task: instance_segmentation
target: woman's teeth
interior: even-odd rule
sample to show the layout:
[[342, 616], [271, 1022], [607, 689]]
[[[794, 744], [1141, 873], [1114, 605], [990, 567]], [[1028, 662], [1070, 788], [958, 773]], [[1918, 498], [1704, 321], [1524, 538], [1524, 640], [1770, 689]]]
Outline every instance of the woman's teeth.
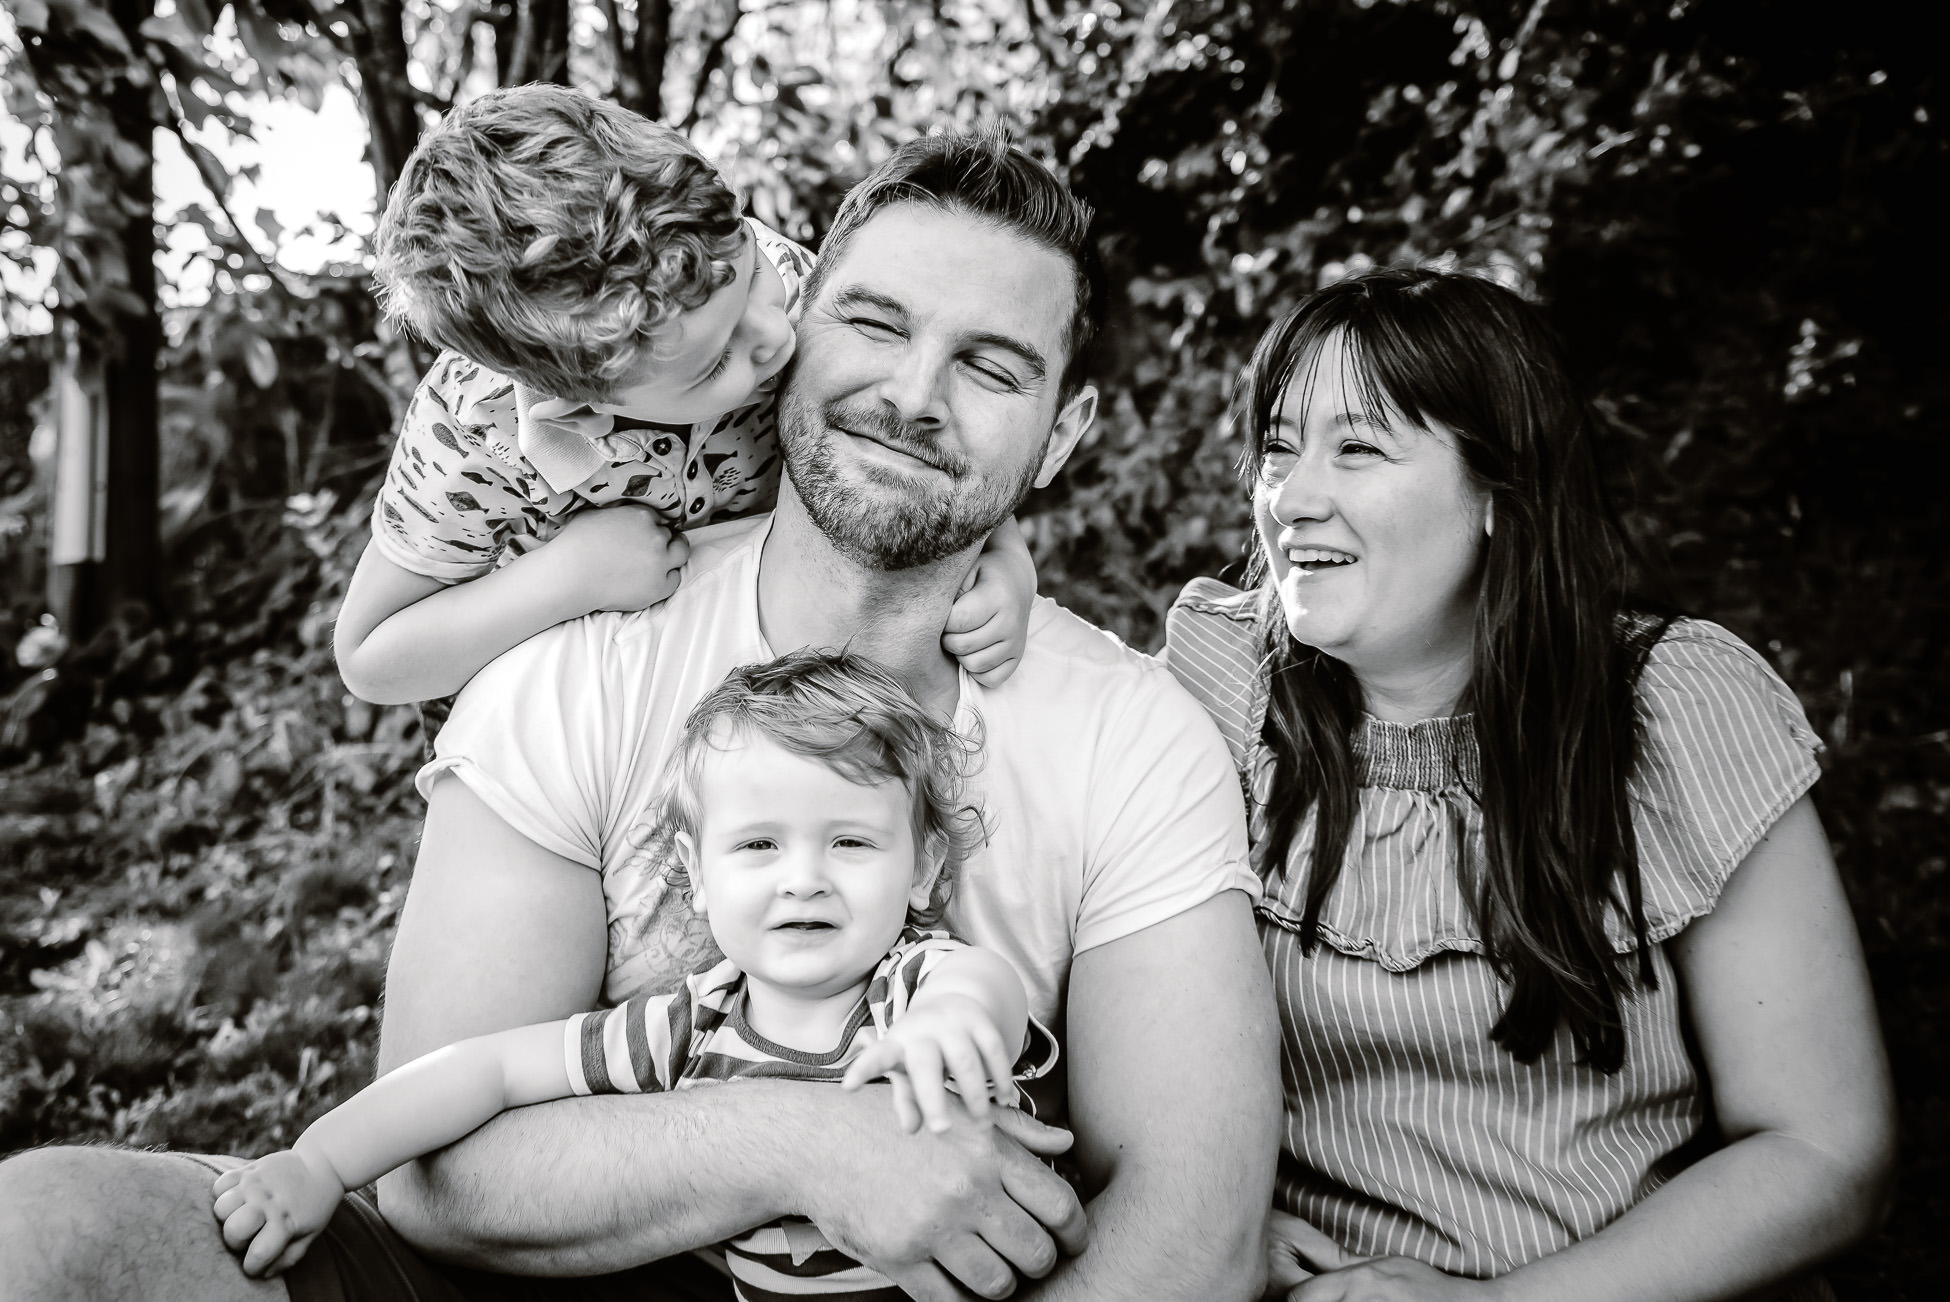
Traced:
[[1291, 564], [1311, 570], [1353, 564], [1357, 558], [1347, 553], [1333, 549], [1311, 547], [1288, 549], [1286, 553]]

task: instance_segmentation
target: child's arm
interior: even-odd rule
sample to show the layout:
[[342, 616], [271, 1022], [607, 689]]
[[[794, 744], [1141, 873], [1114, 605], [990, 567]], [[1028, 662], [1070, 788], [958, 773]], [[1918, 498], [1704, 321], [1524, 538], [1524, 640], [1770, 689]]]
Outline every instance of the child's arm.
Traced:
[[531, 1025], [458, 1042], [392, 1071], [312, 1123], [290, 1150], [273, 1153], [219, 1176], [214, 1186], [214, 1210], [229, 1248], [243, 1255], [243, 1271], [255, 1277], [278, 1273], [296, 1263], [336, 1210], [344, 1194], [413, 1159], [452, 1143], [507, 1109], [567, 1096], [572, 1092], [564, 1057], [564, 1022]]
[[579, 511], [550, 542], [498, 570], [452, 586], [405, 569], [368, 544], [348, 588], [335, 631], [335, 649], [342, 678], [354, 695], [377, 704], [398, 704], [451, 696], [494, 658], [541, 630], [596, 611], [641, 609], [671, 596], [689, 544], [648, 508], [623, 505]]
[[1012, 516], [992, 533], [951, 611], [942, 641], [943, 648], [962, 663], [979, 683], [991, 687], [1000, 685], [1014, 672], [1025, 650], [1029, 611], [1036, 594], [1037, 578], [1035, 564], [1017, 522]]
[[988, 1118], [991, 1094], [1007, 1098], [1013, 1084], [1013, 1068], [1028, 1026], [1027, 1000], [1021, 980], [1007, 960], [990, 951], [966, 946], [943, 956], [927, 974], [906, 1009], [881, 1039], [866, 1048], [848, 1069], [842, 1084], [850, 1090], [883, 1075], [892, 1080], [897, 1115], [905, 1132], [915, 1132], [924, 1119], [931, 1131], [949, 1129], [943, 1075], [951, 1076], [966, 1108], [978, 1121]]

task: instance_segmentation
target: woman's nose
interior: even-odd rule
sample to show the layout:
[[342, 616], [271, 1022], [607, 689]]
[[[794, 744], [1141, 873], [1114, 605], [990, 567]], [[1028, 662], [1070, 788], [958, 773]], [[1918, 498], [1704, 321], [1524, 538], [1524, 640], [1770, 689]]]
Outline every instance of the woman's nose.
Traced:
[[1266, 488], [1268, 512], [1278, 521], [1286, 525], [1302, 520], [1321, 519], [1331, 514], [1332, 507], [1323, 476], [1303, 462], [1296, 462], [1281, 481]]

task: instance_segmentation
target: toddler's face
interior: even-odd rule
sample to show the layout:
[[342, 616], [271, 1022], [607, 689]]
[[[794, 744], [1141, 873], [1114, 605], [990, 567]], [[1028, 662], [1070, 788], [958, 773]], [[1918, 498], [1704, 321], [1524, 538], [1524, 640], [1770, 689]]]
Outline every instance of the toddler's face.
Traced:
[[705, 916], [722, 951], [754, 979], [806, 999], [841, 994], [865, 979], [898, 938], [910, 906], [925, 907], [929, 883], [918, 872], [911, 794], [899, 780], [860, 786], [819, 760], [796, 755], [761, 735], [719, 742], [705, 757], [698, 793], [703, 825], [687, 856], [695, 907]]
[[778, 374], [793, 354], [795, 339], [786, 311], [787, 290], [778, 272], [747, 229], [742, 247], [733, 257], [734, 277], [698, 308], [678, 315], [658, 330], [640, 355], [639, 374], [595, 408], [677, 425], [710, 419], [750, 402], [758, 387]]

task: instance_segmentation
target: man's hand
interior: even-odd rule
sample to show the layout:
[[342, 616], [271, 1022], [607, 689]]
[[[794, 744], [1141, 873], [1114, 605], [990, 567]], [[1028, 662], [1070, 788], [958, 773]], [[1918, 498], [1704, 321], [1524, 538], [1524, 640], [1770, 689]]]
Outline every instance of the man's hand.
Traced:
[[518, 563], [546, 566], [553, 581], [577, 595], [575, 603], [584, 613], [637, 611], [667, 599], [677, 590], [681, 569], [689, 554], [689, 542], [646, 507], [621, 504], [576, 512], [553, 539]]
[[232, 1252], [242, 1256], [242, 1271], [256, 1279], [277, 1274], [295, 1264], [335, 1213], [345, 1192], [335, 1173], [323, 1163], [311, 1161], [299, 1151], [282, 1150], [221, 1174], [213, 1186], [213, 1212], [222, 1226], [223, 1240]]
[[1015, 1290], [1017, 1273], [1038, 1279], [1053, 1269], [1060, 1255], [1081, 1252], [1087, 1233], [1087, 1218], [1074, 1190], [1041, 1159], [1067, 1151], [1072, 1136], [1011, 1109], [1001, 1110], [996, 1125], [976, 1125], [956, 1103], [948, 1104], [955, 1120], [944, 1134], [902, 1135], [886, 1124], [886, 1101], [869, 1089], [860, 1096], [828, 1095], [855, 1105], [832, 1110], [828, 1149], [836, 1159], [817, 1174], [803, 1209], [835, 1246], [884, 1274], [921, 1302], [949, 1302], [963, 1297], [953, 1280], [983, 1298], [1003, 1298]]
[[988, 1010], [977, 999], [960, 993], [918, 998], [885, 1036], [865, 1049], [848, 1068], [842, 1087], [854, 1091], [871, 1080], [886, 1076], [892, 1084], [894, 1106], [902, 1131], [913, 1134], [925, 1122], [930, 1132], [943, 1133], [952, 1125], [944, 1079], [949, 1077], [975, 1123], [988, 1123], [992, 1097], [999, 1107], [1013, 1096], [1012, 1059]]
[[1286, 1302], [1491, 1302], [1497, 1291], [1494, 1282], [1449, 1276], [1419, 1261], [1403, 1257], [1381, 1257], [1315, 1276], [1285, 1294]]
[[978, 682], [987, 687], [999, 686], [1014, 672], [1026, 648], [1028, 615], [1036, 594], [1037, 572], [1018, 524], [1012, 517], [994, 531], [984, 551], [980, 554], [950, 612], [942, 640], [943, 649], [958, 660]]

